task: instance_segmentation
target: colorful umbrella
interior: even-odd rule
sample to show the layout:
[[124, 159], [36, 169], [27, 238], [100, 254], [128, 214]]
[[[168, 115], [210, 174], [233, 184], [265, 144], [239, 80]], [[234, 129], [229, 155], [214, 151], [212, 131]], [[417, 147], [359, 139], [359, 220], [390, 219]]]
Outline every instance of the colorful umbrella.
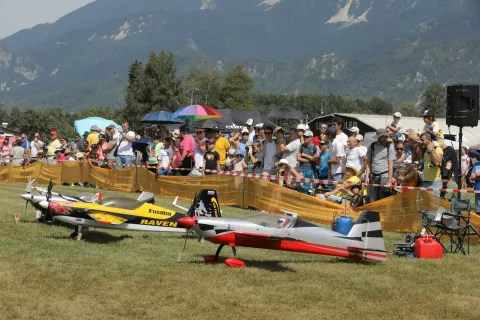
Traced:
[[210, 107], [201, 105], [191, 105], [182, 108], [178, 110], [172, 114], [172, 119], [176, 119], [176, 118], [180, 119], [191, 120], [204, 120], [211, 119], [222, 118], [222, 115], [214, 109]]
[[166, 111], [154, 111], [144, 116], [140, 121], [142, 123], [163, 124], [168, 124], [179, 123], [184, 122], [180, 119], [172, 119], [172, 114]]

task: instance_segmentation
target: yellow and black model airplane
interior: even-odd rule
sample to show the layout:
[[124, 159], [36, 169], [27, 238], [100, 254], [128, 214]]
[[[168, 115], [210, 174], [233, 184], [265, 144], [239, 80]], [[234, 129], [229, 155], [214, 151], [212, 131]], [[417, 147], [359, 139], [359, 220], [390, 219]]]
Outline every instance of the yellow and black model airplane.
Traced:
[[125, 198], [121, 197], [101, 197], [95, 202], [69, 202], [47, 201], [40, 203], [53, 214], [54, 219], [68, 224], [76, 226], [76, 230], [71, 234], [71, 238], [81, 239], [82, 226], [111, 229], [163, 232], [186, 232], [185, 227], [178, 222], [178, 218], [187, 217], [201, 216], [208, 217], [221, 217], [221, 214], [216, 191], [202, 189], [195, 197], [193, 203], [189, 209], [180, 206], [174, 201], [173, 205], [187, 212], [181, 213], [158, 206], [154, 204], [154, 194], [143, 192], [138, 199]]

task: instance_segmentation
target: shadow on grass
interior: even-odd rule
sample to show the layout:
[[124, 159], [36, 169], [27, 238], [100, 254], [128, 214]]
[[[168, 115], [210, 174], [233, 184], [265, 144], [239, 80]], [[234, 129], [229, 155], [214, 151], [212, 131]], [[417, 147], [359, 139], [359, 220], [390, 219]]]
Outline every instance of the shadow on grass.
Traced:
[[[114, 243], [122, 241], [126, 239], [132, 239], [133, 237], [129, 235], [115, 236], [104, 232], [94, 231], [86, 231], [82, 233], [82, 237], [81, 241], [84, 241], [89, 243], [102, 244]], [[64, 239], [75, 241], [68, 235], [64, 236], [50, 236], [46, 238], [60, 240], [66, 240]]]

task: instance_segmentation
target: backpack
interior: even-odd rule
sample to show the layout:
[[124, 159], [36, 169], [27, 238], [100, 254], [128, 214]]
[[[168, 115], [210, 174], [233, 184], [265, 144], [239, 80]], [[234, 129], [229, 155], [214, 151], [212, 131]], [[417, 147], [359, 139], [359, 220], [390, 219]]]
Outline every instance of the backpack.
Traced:
[[[370, 160], [369, 158], [371, 165], [373, 161], [373, 159], [375, 147], [376, 142], [372, 142], [370, 145], [370, 149], [371, 153], [370, 156]], [[386, 144], [387, 152], [387, 159], [389, 159], [389, 149], [391, 145], [391, 142], [387, 142]]]

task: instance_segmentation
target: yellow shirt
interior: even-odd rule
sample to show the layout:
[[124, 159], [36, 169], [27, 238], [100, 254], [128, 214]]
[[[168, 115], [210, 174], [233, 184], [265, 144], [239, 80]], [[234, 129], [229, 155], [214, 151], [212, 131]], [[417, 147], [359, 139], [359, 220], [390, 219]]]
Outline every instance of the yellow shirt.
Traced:
[[[440, 146], [442, 145], [444, 141], [444, 137], [442, 128], [438, 125], [436, 121], [434, 121], [431, 126], [430, 126], [427, 124], [426, 123], [423, 129], [423, 132], [427, 132], [428, 127], [433, 127], [433, 130], [430, 130], [439, 134], [437, 137], [437, 141], [434, 140], [435, 146]], [[436, 137], [432, 137], [432, 141], [434, 138]]]
[[46, 156], [49, 157], [53, 156], [55, 155], [55, 151], [56, 149], [61, 147], [62, 145], [58, 139], [53, 140], [55, 141], [50, 142], [49, 146], [48, 144], [47, 152]]
[[[441, 180], [441, 167], [439, 166], [430, 166], [432, 165], [431, 154], [430, 154], [426, 152], [424, 154], [424, 163], [423, 180], [429, 182], [437, 181]], [[434, 151], [442, 157], [443, 157], [443, 149], [439, 147], [435, 147]]]
[[220, 159], [220, 165], [225, 165], [226, 163], [226, 155], [228, 151], [230, 148], [230, 144], [228, 140], [223, 137], [219, 137], [215, 142], [215, 146], [214, 150], [219, 153]]
[[[359, 177], [355, 176], [352, 177], [348, 179], [344, 178], [341, 181], [345, 183], [348, 182], [350, 182], [352, 186], [353, 185], [361, 183], [361, 181]], [[342, 191], [341, 190], [338, 194], [339, 197], [345, 198], [349, 195], [346, 192]]]
[[98, 144], [99, 142], [99, 133], [91, 133], [87, 136], [87, 140], [89, 143], [89, 150], [91, 150], [92, 143], [93, 144]]

